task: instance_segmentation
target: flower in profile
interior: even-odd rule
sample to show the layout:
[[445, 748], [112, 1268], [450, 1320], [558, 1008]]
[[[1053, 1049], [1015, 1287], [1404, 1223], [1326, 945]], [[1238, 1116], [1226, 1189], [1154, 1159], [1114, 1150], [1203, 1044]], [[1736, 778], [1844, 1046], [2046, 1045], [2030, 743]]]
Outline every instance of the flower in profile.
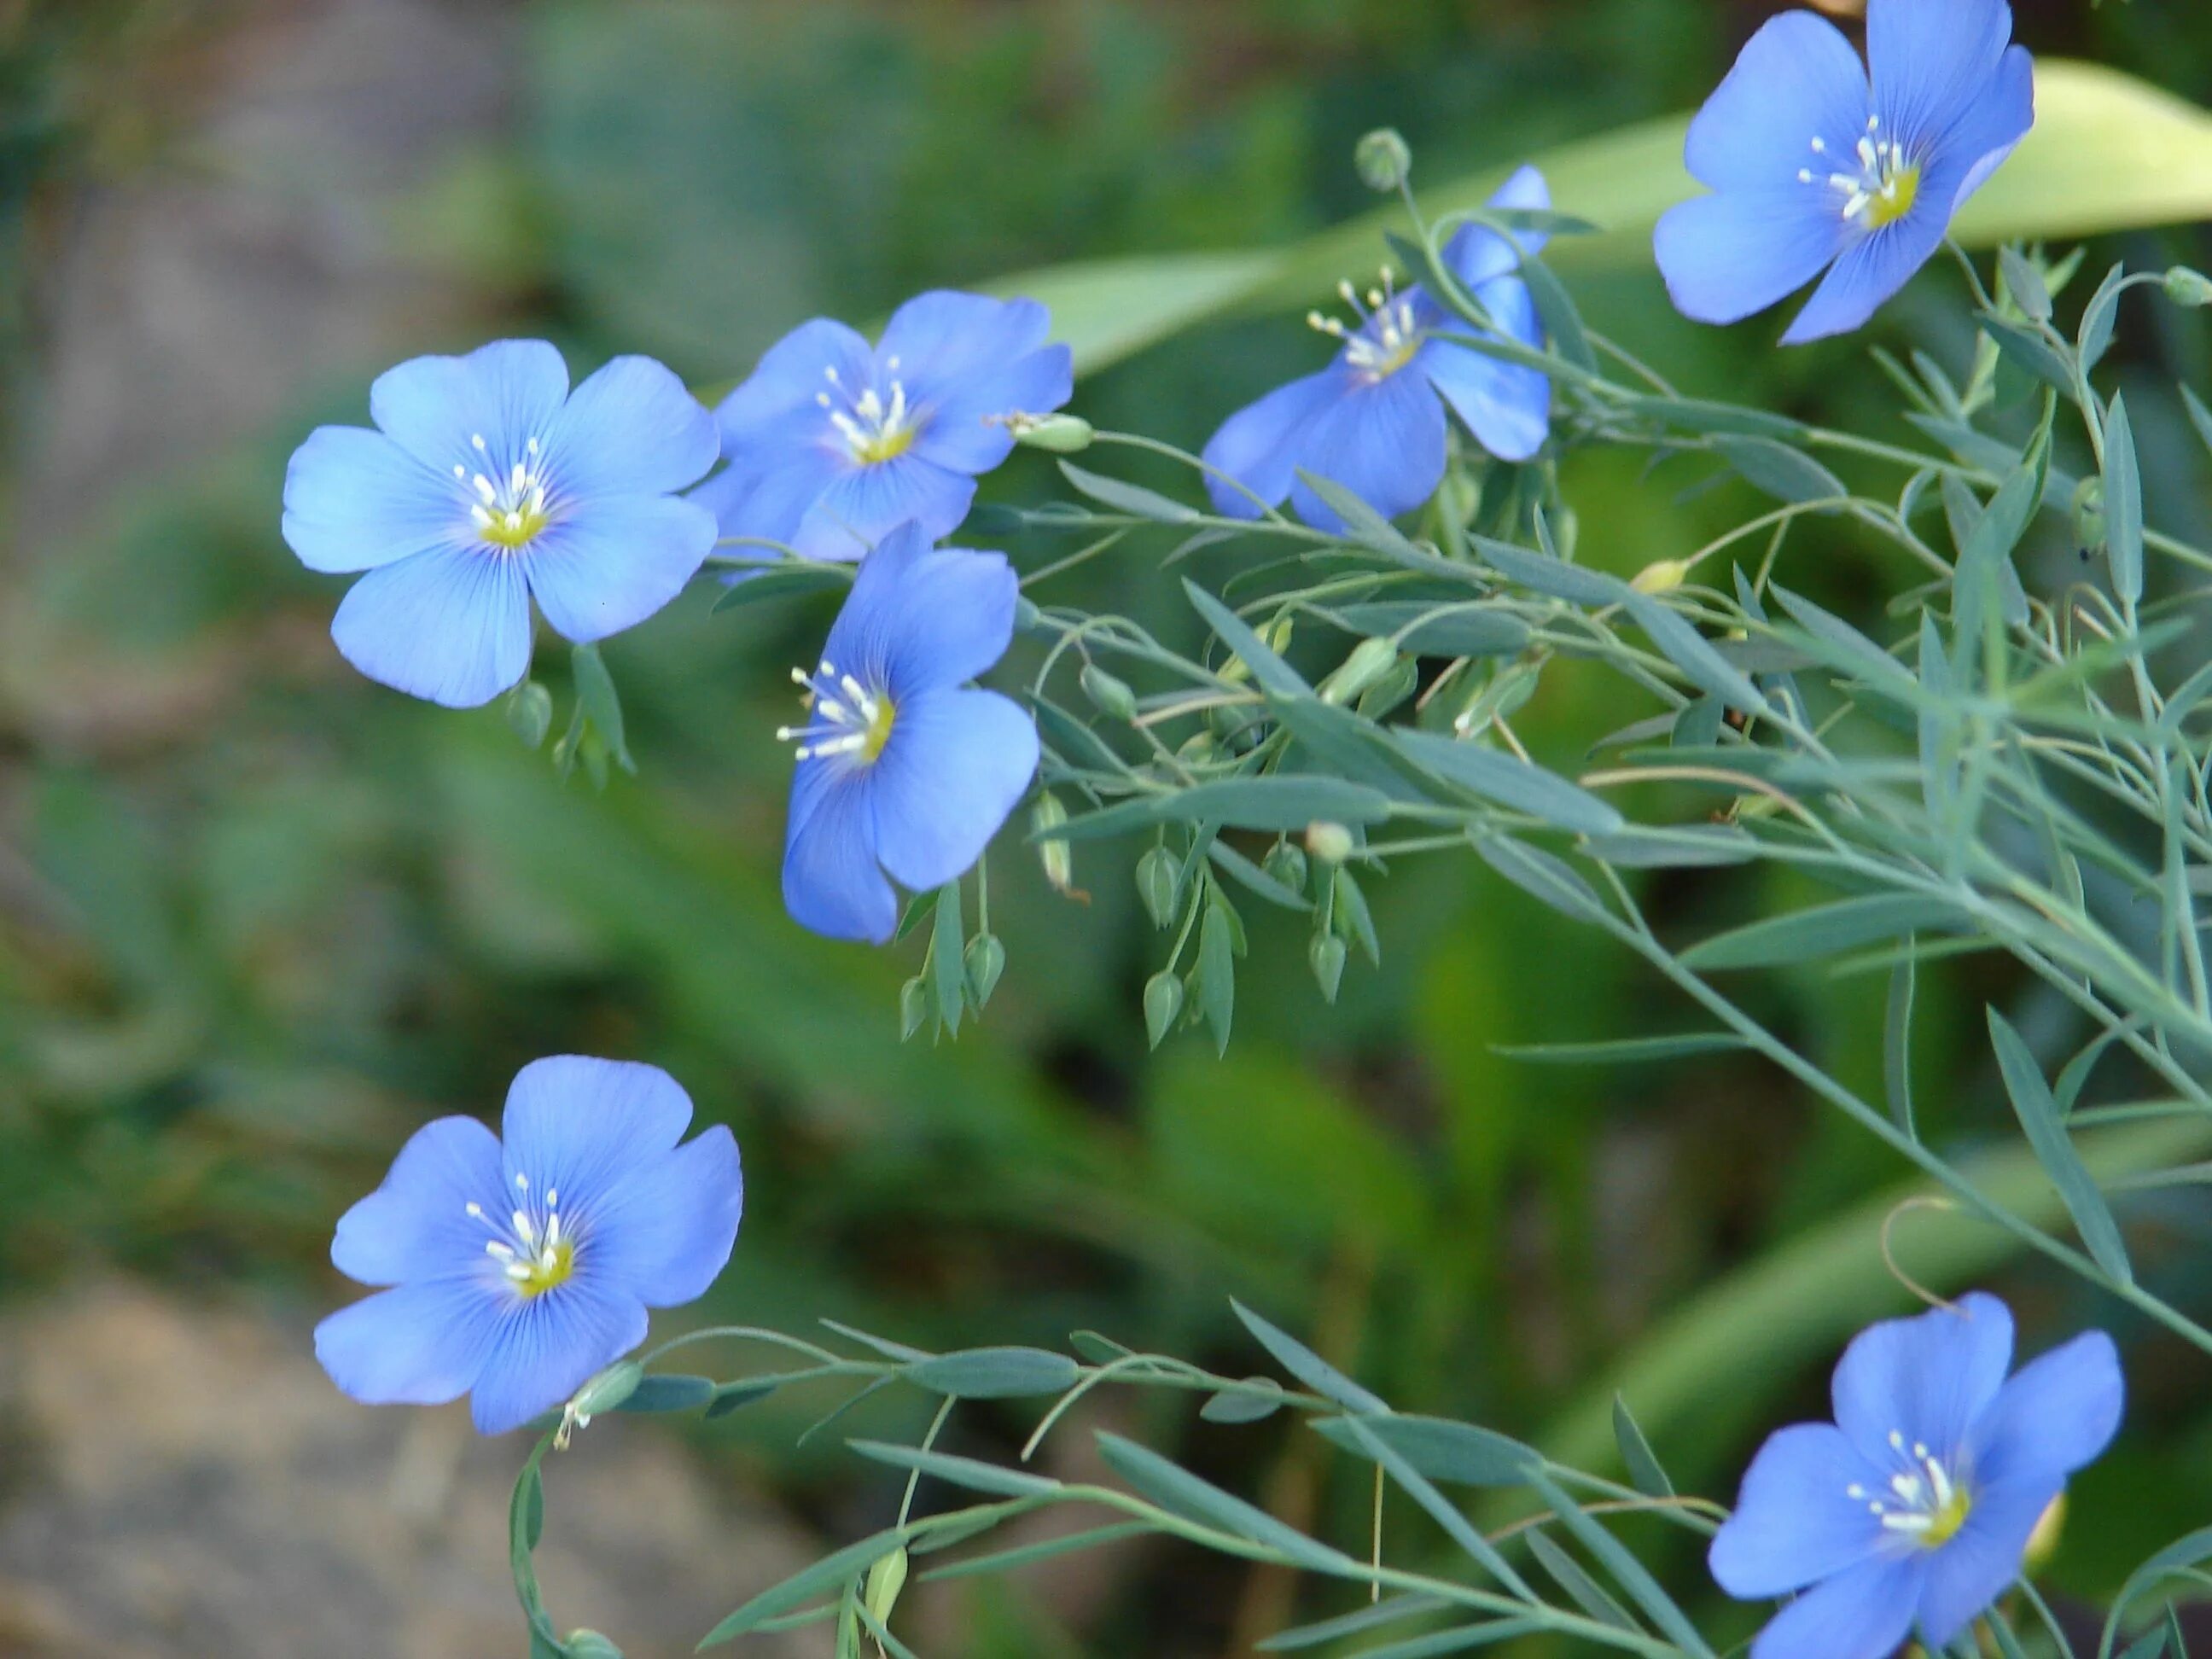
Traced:
[[1039, 302], [933, 290], [902, 304], [874, 347], [846, 325], [823, 318], [806, 322], [778, 343], [716, 410], [726, 468], [692, 495], [715, 512], [723, 535], [780, 544], [811, 558], [855, 561], [899, 525], [914, 522], [930, 540], [951, 532], [966, 516], [978, 476], [1000, 465], [1013, 446], [1005, 416], [1054, 411], [1072, 395], [1072, 355], [1066, 345], [1047, 345], [1049, 314]]
[[787, 908], [801, 925], [830, 937], [885, 942], [898, 920], [893, 881], [925, 891], [954, 880], [973, 866], [1027, 787], [1039, 762], [1039, 742], [1032, 719], [1008, 697], [963, 684], [995, 665], [1011, 643], [1018, 584], [1003, 554], [933, 548], [918, 526], [896, 529], [863, 561], [814, 672], [793, 671], [809, 701], [808, 723], [778, 732], [798, 746], [782, 878]]
[[[1471, 222], [1457, 230], [1443, 249], [1443, 263], [1496, 326], [1483, 331], [1454, 315], [1419, 284], [1396, 290], [1390, 271], [1362, 299], [1347, 282], [1339, 290], [1358, 319], [1355, 327], [1314, 313], [1309, 324], [1342, 343], [1328, 368], [1279, 388], [1229, 418], [1208, 443], [1202, 459], [1218, 475], [1207, 479], [1212, 499], [1223, 514], [1250, 520], [1288, 497], [1304, 520], [1328, 531], [1341, 528], [1340, 518], [1297, 477], [1304, 471], [1340, 483], [1385, 516], [1394, 517], [1425, 503], [1441, 483], [1447, 465], [1447, 404], [1486, 452], [1504, 460], [1526, 460], [1539, 452], [1549, 430], [1550, 384], [1544, 374], [1438, 337], [1487, 333], [1540, 349], [1543, 331], [1513, 243], [1485, 226]], [[1549, 191], [1539, 171], [1524, 166], [1490, 199], [1492, 209], [1548, 210]], [[1521, 250], [1533, 255], [1547, 240], [1540, 232], [1517, 232]]]
[[1731, 323], [1770, 307], [1826, 270], [1827, 275], [1783, 338], [1790, 344], [1858, 328], [1938, 250], [1960, 206], [1995, 172], [2033, 125], [2033, 63], [2025, 49], [2009, 45], [2013, 19], [2006, 0], [1869, 0], [1867, 65], [1834, 25], [1809, 12], [1791, 12], [1768, 21], [1746, 46], [1731, 71], [1692, 123], [1685, 155], [1689, 172], [1713, 192], [1669, 209], [1656, 228], [1656, 255], [1676, 307], [1698, 321]]
[[422, 356], [388, 370], [373, 383], [369, 406], [377, 428], [318, 428], [291, 457], [284, 493], [283, 537], [304, 565], [324, 573], [367, 572], [338, 606], [331, 632], [342, 654], [371, 679], [448, 707], [480, 706], [523, 678], [532, 654], [531, 599], [558, 634], [583, 644], [632, 627], [668, 604], [698, 570], [716, 539], [712, 514], [677, 495], [711, 467], [717, 447], [712, 418], [666, 368], [641, 356], [615, 358], [572, 392], [562, 355], [544, 341], [500, 341], [461, 357]]
[[526, 1065], [509, 1087], [500, 1137], [472, 1117], [434, 1120], [410, 1138], [382, 1184], [340, 1218], [331, 1251], [333, 1263], [357, 1282], [386, 1288], [321, 1322], [314, 1334], [318, 1357], [341, 1391], [365, 1403], [441, 1403], [469, 1393], [478, 1430], [501, 1433], [562, 1405], [589, 1378], [643, 1340], [649, 1308], [680, 1305], [702, 1295], [728, 1261], [744, 1197], [738, 1151], [728, 1127], [717, 1125], [679, 1146], [692, 1115], [691, 1101], [669, 1076], [653, 1066], [561, 1055]]
[[1753, 1659], [1887, 1659], [1915, 1624], [1930, 1652], [1943, 1650], [2018, 1575], [2032, 1534], [2069, 1475], [2101, 1453], [2120, 1421], [2124, 1391], [2116, 1351], [2108, 1336], [2088, 1332], [2011, 1375], [2014, 1323], [2002, 1302], [1977, 1292], [1954, 1308], [1873, 1325], [1852, 1341], [1833, 1375], [1834, 1423], [1782, 1429], [1763, 1445], [1746, 1476], [1736, 1510], [1712, 1542], [1709, 1565], [1723, 1589], [1742, 1600], [1803, 1591], [1766, 1626], [1753, 1648]]

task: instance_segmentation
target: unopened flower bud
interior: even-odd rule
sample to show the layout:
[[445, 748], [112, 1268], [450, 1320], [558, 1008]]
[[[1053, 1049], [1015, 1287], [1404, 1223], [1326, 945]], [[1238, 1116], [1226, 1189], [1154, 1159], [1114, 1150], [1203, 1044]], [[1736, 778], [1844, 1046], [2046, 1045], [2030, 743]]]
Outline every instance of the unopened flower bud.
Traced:
[[1006, 961], [1006, 951], [1001, 943], [992, 933], [980, 933], [969, 941], [963, 957], [964, 975], [975, 1005], [979, 1009], [986, 1006], [1002, 974]]
[[2063, 1492], [2052, 1498], [2043, 1511], [2032, 1531], [2023, 1552], [2021, 1571], [2023, 1576], [2034, 1574], [2045, 1565], [2057, 1549], [2066, 1518], [2066, 1498]]
[[1571, 507], [1562, 502], [1553, 508], [1549, 518], [1553, 545], [1558, 556], [1564, 560], [1571, 560], [1575, 556], [1578, 544], [1579, 518]]
[[1302, 891], [1306, 884], [1308, 868], [1306, 857], [1302, 849], [1287, 841], [1279, 841], [1269, 849], [1263, 860], [1263, 868], [1269, 876], [1285, 887], [1294, 891]]
[[919, 1031], [927, 1015], [929, 1003], [928, 988], [923, 978], [918, 975], [904, 982], [900, 992], [900, 1018], [902, 1041], [909, 1040]]
[[1219, 746], [1212, 732], [1202, 731], [1194, 734], [1177, 748], [1176, 758], [1186, 766], [1194, 768], [1205, 766], [1217, 757]]
[[878, 1624], [887, 1624], [908, 1575], [908, 1553], [902, 1546], [878, 1559], [871, 1566], [865, 1583], [864, 1602]]
[[1690, 567], [1685, 560], [1663, 560], [1647, 565], [1631, 580], [1631, 586], [1637, 592], [1654, 595], [1669, 592], [1680, 587], [1689, 574]]
[[1401, 656], [1359, 696], [1356, 706], [1359, 715], [1377, 721], [1410, 698], [1419, 687], [1419, 664], [1412, 657]]
[[1332, 1004], [1335, 1001], [1347, 957], [1346, 947], [1342, 940], [1331, 933], [1315, 936], [1309, 945], [1310, 965], [1324, 999]]
[[1349, 703], [1385, 676], [1399, 660], [1396, 648], [1388, 639], [1370, 638], [1362, 641], [1318, 689], [1322, 702], [1340, 705]]
[[554, 1440], [557, 1449], [566, 1450], [574, 1431], [588, 1426], [595, 1416], [622, 1405], [635, 1390], [644, 1374], [641, 1365], [626, 1359], [604, 1370], [586, 1381], [564, 1407]]
[[1290, 613], [1285, 612], [1278, 616], [1259, 631], [1262, 642], [1279, 655], [1287, 653], [1294, 635], [1294, 619]]
[[2086, 552], [2103, 547], [2107, 533], [2102, 481], [2093, 475], [2083, 479], [2075, 490], [2072, 503], [2075, 545]]
[[1058, 797], [1048, 792], [1040, 796], [1031, 812], [1032, 839], [1037, 842], [1041, 863], [1047, 881], [1057, 892], [1066, 893], [1073, 886], [1073, 877], [1072, 853], [1068, 842], [1045, 838], [1048, 834], [1067, 822], [1068, 813]]
[[1100, 711], [1112, 718], [1123, 720], [1133, 720], [1138, 711], [1135, 696], [1128, 684], [1095, 664], [1088, 664], [1080, 671], [1079, 683], [1087, 697]]
[[553, 715], [553, 698], [546, 687], [533, 679], [526, 679], [510, 695], [506, 711], [510, 726], [526, 747], [534, 750], [542, 745], [550, 729]]
[[1317, 821], [1309, 825], [1304, 836], [1306, 850], [1323, 864], [1333, 866], [1341, 864], [1354, 850], [1355, 843], [1350, 830], [1343, 824], [1330, 821]]
[[1409, 175], [1411, 161], [1410, 146], [1395, 129], [1382, 128], [1369, 132], [1358, 140], [1354, 151], [1354, 166], [1363, 183], [1375, 191], [1387, 193], [1399, 190]]
[[1184, 1006], [1184, 990], [1181, 980], [1171, 971], [1164, 970], [1153, 975], [1144, 988], [1143, 1005], [1150, 1047], [1156, 1048], [1173, 1027]]
[[1158, 928], [1165, 929], [1175, 917], [1176, 890], [1180, 871], [1178, 860], [1164, 847], [1155, 846], [1141, 857], [1136, 869], [1136, 882], [1144, 907]]
[[1078, 453], [1087, 448], [1093, 441], [1095, 428], [1082, 417], [1063, 413], [1040, 416], [1018, 413], [1006, 417], [1006, 428], [1018, 444], [1060, 454]]
[[585, 1628], [580, 1628], [571, 1632], [565, 1639], [564, 1644], [571, 1659], [624, 1659], [621, 1650], [609, 1638], [600, 1632]]
[[2191, 307], [2201, 307], [2212, 304], [2212, 278], [2189, 267], [2177, 265], [2169, 269], [2164, 275], [2162, 286], [2168, 299], [2178, 305]]

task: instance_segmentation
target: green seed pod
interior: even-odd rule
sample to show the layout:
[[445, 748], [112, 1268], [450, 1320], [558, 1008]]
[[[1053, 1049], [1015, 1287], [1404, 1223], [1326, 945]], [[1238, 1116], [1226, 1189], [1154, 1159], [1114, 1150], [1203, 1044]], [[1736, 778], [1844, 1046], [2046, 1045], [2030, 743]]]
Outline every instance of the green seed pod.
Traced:
[[1400, 657], [1387, 672], [1361, 694], [1355, 707], [1363, 718], [1378, 721], [1414, 696], [1419, 684], [1419, 663], [1412, 657]]
[[1072, 852], [1068, 842], [1042, 838], [1048, 833], [1067, 823], [1067, 811], [1057, 796], [1047, 793], [1040, 796], [1031, 811], [1031, 825], [1043, 872], [1049, 884], [1058, 892], [1066, 893], [1072, 889], [1073, 878]]
[[1309, 962], [1316, 980], [1326, 1000], [1332, 1004], [1335, 1002], [1347, 957], [1345, 943], [1333, 933], [1322, 933], [1313, 938], [1309, 945]]
[[1340, 706], [1350, 702], [1387, 675], [1399, 661], [1397, 648], [1390, 641], [1372, 637], [1360, 641], [1339, 667], [1318, 688], [1322, 701]]
[[979, 933], [969, 942], [963, 959], [967, 983], [976, 1008], [986, 1006], [1006, 964], [1006, 951], [1001, 943], [992, 933]]
[[1133, 691], [1126, 683], [1094, 664], [1086, 664], [1080, 672], [1079, 683], [1087, 697], [1104, 714], [1121, 720], [1133, 720], [1139, 710]]
[[1263, 860], [1263, 868], [1269, 876], [1292, 891], [1304, 891], [1308, 876], [1308, 865], [1305, 854], [1301, 848], [1285, 840], [1279, 840], [1268, 851]]
[[550, 730], [555, 708], [550, 692], [542, 684], [531, 678], [518, 685], [508, 699], [506, 710], [509, 725], [526, 748], [534, 750], [542, 745]]
[[1356, 844], [1349, 830], [1343, 824], [1328, 821], [1318, 821], [1309, 825], [1305, 834], [1306, 851], [1324, 865], [1338, 866], [1351, 854]]
[[574, 1395], [568, 1407], [580, 1424], [622, 1404], [635, 1392], [644, 1374], [641, 1366], [632, 1361], [623, 1361], [605, 1369], [586, 1381]]
[[928, 1014], [929, 1006], [928, 988], [923, 977], [919, 975], [904, 981], [900, 993], [900, 1016], [902, 1041], [909, 1040], [920, 1030]]
[[1180, 873], [1179, 860], [1164, 847], [1155, 846], [1141, 857], [1136, 869], [1136, 883], [1144, 907], [1158, 928], [1164, 929], [1171, 924], [1176, 915], [1176, 892]]
[[2075, 546], [2087, 552], [2103, 547], [2107, 535], [2102, 481], [2093, 475], [2084, 478], [2077, 487], [2072, 502]]
[[568, 1634], [564, 1643], [571, 1659], [623, 1659], [622, 1650], [608, 1638], [600, 1632], [586, 1628], [580, 1628]]
[[1354, 151], [1354, 167], [1364, 185], [1380, 193], [1395, 192], [1409, 176], [1412, 156], [1408, 143], [1396, 130], [1383, 127], [1369, 132], [1358, 140]]
[[1164, 970], [1153, 975], [1144, 988], [1143, 1005], [1150, 1046], [1156, 1049], [1172, 1028], [1183, 1010], [1185, 996], [1182, 982], [1172, 971]]
[[1079, 416], [1063, 413], [1042, 416], [1017, 414], [1007, 418], [1007, 429], [1018, 444], [1055, 453], [1068, 454], [1080, 453], [1091, 445], [1095, 429], [1090, 422]]
[[2212, 305], [2212, 279], [2191, 268], [2178, 265], [2169, 269], [2164, 275], [2162, 286], [2168, 299], [2178, 305], [2193, 308]]

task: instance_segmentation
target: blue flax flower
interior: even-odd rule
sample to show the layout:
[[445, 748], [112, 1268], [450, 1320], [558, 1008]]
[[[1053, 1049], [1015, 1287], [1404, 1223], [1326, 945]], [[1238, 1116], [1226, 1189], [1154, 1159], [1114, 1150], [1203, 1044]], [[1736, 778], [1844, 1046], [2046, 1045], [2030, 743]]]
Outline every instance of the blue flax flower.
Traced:
[[1747, 1474], [1736, 1510], [1712, 1542], [1709, 1565], [1723, 1589], [1744, 1600], [1804, 1590], [1760, 1632], [1753, 1659], [1886, 1659], [1915, 1625], [1931, 1652], [1950, 1644], [2016, 1577], [2030, 1534], [2070, 1474], [2096, 1458], [2118, 1429], [2124, 1392], [2115, 1346], [2101, 1332], [2081, 1335], [2006, 1377], [2013, 1354], [2014, 1323], [2003, 1303], [1978, 1292], [1951, 1309], [1874, 1325], [1853, 1340], [1833, 1374], [1834, 1423], [1786, 1427], [1766, 1441]]
[[594, 641], [642, 622], [673, 599], [701, 566], [716, 538], [712, 514], [676, 495], [710, 468], [717, 448], [712, 418], [666, 368], [639, 356], [616, 358], [571, 392], [562, 355], [544, 341], [498, 341], [462, 357], [424, 356], [398, 365], [374, 380], [369, 401], [376, 428], [320, 427], [291, 457], [284, 495], [283, 536], [302, 562], [317, 572], [368, 572], [339, 605], [331, 629], [339, 650], [360, 672], [384, 684], [453, 708], [481, 705], [520, 680], [530, 665], [532, 597], [555, 631], [576, 642]]
[[809, 698], [809, 723], [777, 734], [798, 744], [782, 879], [787, 908], [801, 925], [831, 937], [884, 942], [894, 933], [898, 908], [891, 878], [917, 891], [948, 884], [972, 866], [1027, 787], [1038, 763], [1039, 743], [1032, 719], [1005, 696], [963, 686], [1002, 657], [1012, 638], [1018, 584], [1003, 554], [933, 548], [919, 526], [896, 530], [863, 561], [814, 672], [793, 671]]
[[[1388, 518], [1409, 511], [1431, 497], [1447, 465], [1447, 404], [1486, 451], [1504, 460], [1526, 460], [1540, 450], [1549, 429], [1550, 385], [1544, 374], [1434, 337], [1482, 332], [1449, 312], [1419, 284], [1395, 291], [1388, 269], [1364, 303], [1348, 282], [1339, 291], [1359, 319], [1355, 328], [1314, 313], [1308, 322], [1343, 345], [1329, 368], [1279, 388], [1229, 418], [1208, 443], [1202, 459], [1244, 489], [1210, 476], [1207, 486], [1223, 514], [1252, 520], [1261, 515], [1255, 496], [1272, 506], [1290, 498], [1302, 520], [1323, 530], [1340, 529], [1340, 520], [1297, 477], [1301, 471], [1339, 483]], [[1507, 337], [1534, 349], [1542, 347], [1542, 329], [1511, 241], [1472, 222], [1458, 229], [1443, 249], [1443, 263]], [[1523, 167], [1490, 200], [1493, 209], [1549, 209], [1549, 190], [1537, 169]], [[1516, 240], [1531, 255], [1543, 246], [1543, 234], [1522, 230]]]
[[780, 543], [810, 558], [855, 561], [901, 523], [914, 522], [930, 540], [948, 534], [966, 517], [978, 476], [1000, 465], [1013, 445], [1003, 416], [1055, 410], [1072, 395], [1072, 356], [1066, 345], [1046, 345], [1049, 313], [1039, 302], [933, 290], [902, 305], [874, 348], [850, 327], [825, 318], [805, 323], [776, 344], [716, 411], [726, 469], [693, 494], [717, 514], [723, 536]]
[[2006, 159], [2034, 122], [2033, 63], [2025, 49], [2009, 46], [2013, 18], [2005, 0], [1869, 0], [1868, 66], [1834, 25], [1808, 11], [1790, 12], [1764, 25], [1691, 125], [1685, 156], [1690, 173], [1714, 191], [1668, 210], [1656, 228], [1656, 258], [1677, 307], [1698, 321], [1731, 323], [1772, 305], [1827, 270], [1827, 276], [1783, 338], [1798, 343], [1860, 327], [1939, 247], [1958, 209]]
[[644, 1340], [649, 1307], [677, 1306], [702, 1296], [729, 1259], [743, 1199], [738, 1151], [728, 1127], [717, 1125], [678, 1146], [693, 1112], [689, 1097], [666, 1073], [649, 1066], [565, 1055], [532, 1061], [512, 1082], [500, 1137], [472, 1117], [433, 1121], [409, 1139], [383, 1183], [340, 1218], [331, 1255], [351, 1279], [386, 1288], [323, 1321], [314, 1334], [318, 1358], [342, 1392], [366, 1403], [441, 1403], [471, 1392], [475, 1425], [486, 1434], [508, 1431], [564, 1403], [583, 1382]]

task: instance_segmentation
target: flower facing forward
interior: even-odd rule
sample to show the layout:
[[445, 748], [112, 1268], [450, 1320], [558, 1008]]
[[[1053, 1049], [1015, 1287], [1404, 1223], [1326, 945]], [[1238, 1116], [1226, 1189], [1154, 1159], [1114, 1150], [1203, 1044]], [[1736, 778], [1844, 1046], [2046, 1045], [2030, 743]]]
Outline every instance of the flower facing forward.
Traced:
[[787, 908], [800, 924], [830, 937], [884, 942], [894, 933], [898, 906], [891, 879], [918, 891], [951, 882], [972, 866], [1027, 787], [1038, 763], [1039, 743], [1032, 720], [1008, 697], [963, 685], [996, 664], [1011, 642], [1018, 584], [1002, 554], [933, 548], [917, 526], [897, 529], [863, 561], [814, 672], [793, 671], [809, 699], [808, 723], [778, 732], [798, 745], [782, 879]]
[[531, 599], [556, 632], [579, 644], [596, 641], [641, 623], [673, 599], [701, 566], [716, 538], [712, 514], [676, 495], [711, 467], [717, 447], [712, 418], [666, 368], [639, 356], [616, 358], [571, 392], [562, 356], [544, 341], [499, 341], [463, 357], [425, 356], [397, 366], [375, 380], [369, 401], [376, 428], [319, 428], [291, 458], [284, 495], [283, 536], [305, 565], [321, 573], [368, 572], [339, 605], [331, 630], [342, 654], [373, 680], [452, 708], [482, 705], [522, 678], [531, 659]]
[[1676, 307], [1698, 321], [1731, 323], [1772, 305], [1826, 270], [1826, 276], [1783, 338], [1794, 344], [1861, 326], [1940, 246], [1957, 210], [2008, 156], [2034, 121], [2032, 59], [2009, 43], [2013, 19], [2006, 0], [1869, 0], [1867, 66], [1835, 26], [1808, 12], [1790, 12], [1764, 25], [1691, 125], [1685, 157], [1690, 173], [1713, 192], [1668, 210], [1656, 229], [1656, 254]]
[[314, 1335], [319, 1359], [341, 1390], [364, 1403], [440, 1403], [471, 1393], [475, 1425], [484, 1433], [504, 1432], [559, 1406], [594, 1374], [637, 1346], [647, 1334], [648, 1308], [679, 1305], [702, 1296], [729, 1259], [743, 1205], [739, 1153], [728, 1127], [717, 1125], [679, 1146], [693, 1113], [690, 1098], [663, 1071], [644, 1065], [565, 1055], [531, 1062], [513, 1080], [499, 1136], [471, 1117], [433, 1121], [409, 1139], [381, 1186], [340, 1218], [331, 1251], [333, 1262], [355, 1280], [386, 1288], [323, 1321]]
[[[1542, 373], [1450, 342], [1438, 335], [1483, 333], [1449, 312], [1419, 284], [1395, 291], [1388, 270], [1364, 303], [1348, 283], [1339, 290], [1358, 318], [1356, 328], [1315, 313], [1309, 323], [1343, 344], [1330, 367], [1281, 387], [1229, 418], [1205, 448], [1205, 463], [1243, 488], [1210, 476], [1209, 492], [1221, 514], [1249, 520], [1260, 516], [1255, 496], [1273, 507], [1289, 497], [1304, 521], [1328, 531], [1341, 528], [1340, 518], [1297, 477], [1302, 471], [1340, 484], [1386, 517], [1410, 511], [1431, 498], [1443, 477], [1447, 462], [1447, 404], [1486, 451], [1504, 460], [1526, 460], [1541, 447], [1549, 428], [1550, 383]], [[1540, 349], [1543, 331], [1513, 244], [1483, 225], [1461, 227], [1443, 248], [1443, 262], [1505, 337]], [[1551, 205], [1546, 181], [1534, 167], [1522, 167], [1490, 201], [1493, 209], [1544, 210]], [[1517, 232], [1521, 249], [1534, 254], [1546, 240], [1540, 232]]]
[[1834, 1424], [1787, 1427], [1766, 1441], [1747, 1474], [1737, 1509], [1713, 1541], [1709, 1563], [1723, 1589], [1743, 1600], [1804, 1591], [1765, 1626], [1753, 1649], [1753, 1659], [1887, 1659], [1916, 1622], [1929, 1651], [1942, 1650], [2016, 1577], [2030, 1535], [2069, 1474], [2098, 1456], [2118, 1428], [2124, 1396], [2114, 1345], [2101, 1333], [2088, 1333], [2032, 1362], [2008, 1380], [2014, 1332], [2008, 1309], [1990, 1296], [1971, 1294], [1957, 1308], [1874, 1325], [1852, 1341], [1833, 1376]]
[[726, 469], [692, 495], [715, 511], [724, 536], [780, 544], [809, 557], [854, 561], [899, 525], [913, 521], [933, 541], [964, 520], [980, 476], [1002, 463], [1014, 442], [1003, 417], [1056, 410], [1072, 394], [1072, 356], [1067, 346], [1046, 344], [1049, 315], [1041, 303], [936, 290], [911, 299], [894, 314], [876, 347], [845, 325], [823, 318], [804, 324], [775, 345], [716, 411]]

